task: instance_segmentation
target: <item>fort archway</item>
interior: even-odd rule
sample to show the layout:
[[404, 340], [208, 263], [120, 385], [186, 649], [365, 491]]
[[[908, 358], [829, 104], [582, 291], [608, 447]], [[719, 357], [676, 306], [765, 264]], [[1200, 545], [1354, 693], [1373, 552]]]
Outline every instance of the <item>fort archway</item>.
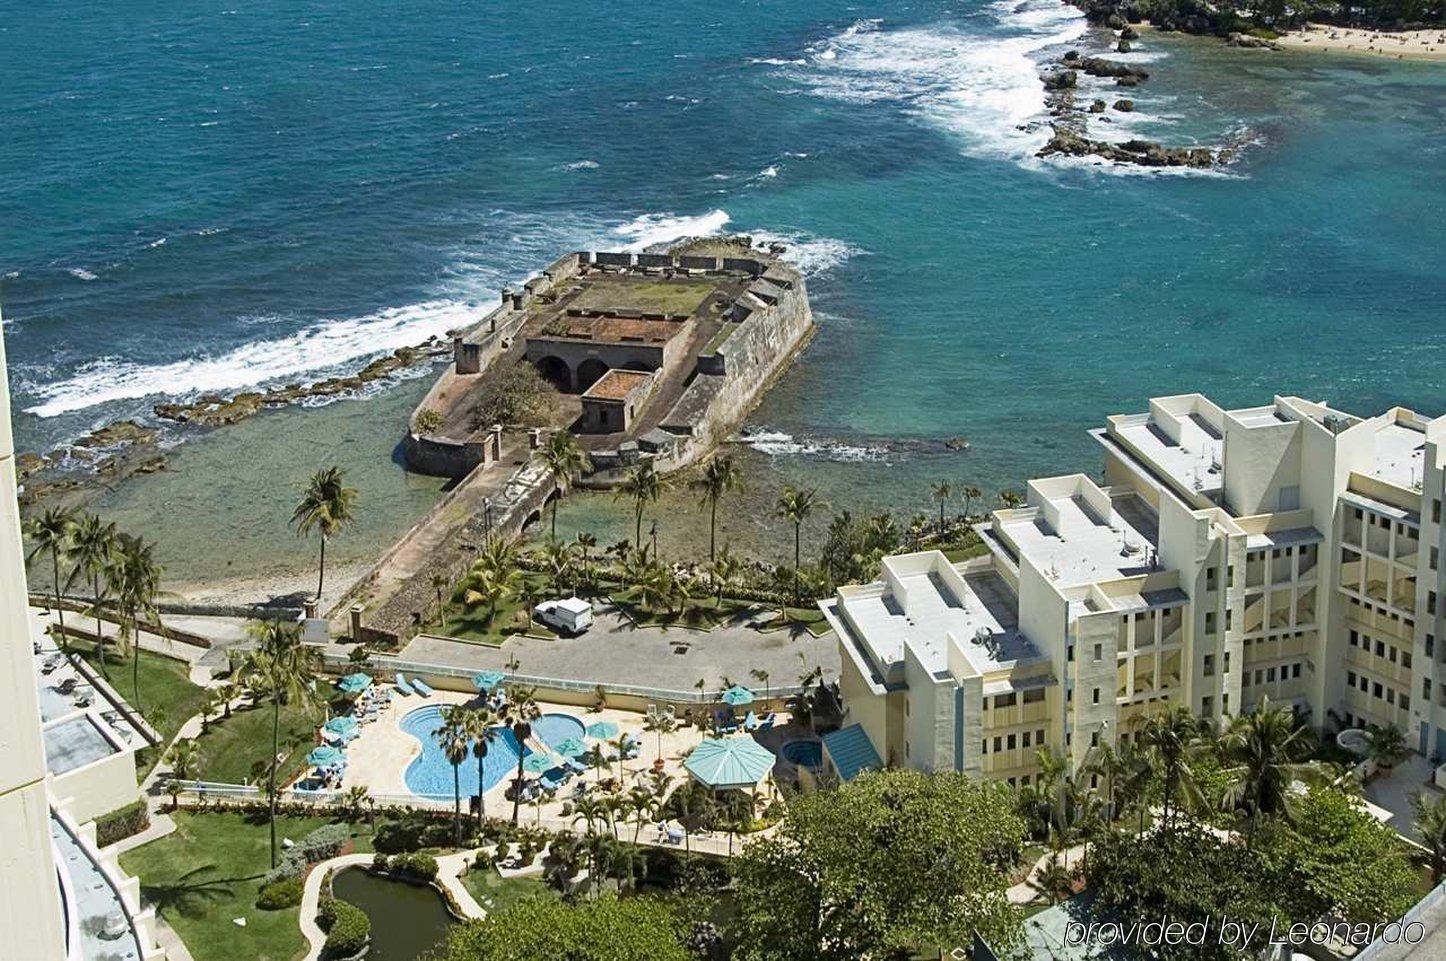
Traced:
[[539, 373], [559, 390], [566, 392], [571, 391], [573, 386], [573, 377], [571, 369], [565, 361], [556, 356], [548, 355], [539, 359], [536, 364]]
[[596, 358], [590, 358], [581, 362], [577, 367], [576, 378], [577, 389], [580, 393], [585, 391], [600, 379], [609, 370], [608, 365]]
[[652, 372], [659, 368], [655, 365], [651, 365], [645, 362], [634, 360], [624, 364], [622, 369], [633, 371], [646, 372]]

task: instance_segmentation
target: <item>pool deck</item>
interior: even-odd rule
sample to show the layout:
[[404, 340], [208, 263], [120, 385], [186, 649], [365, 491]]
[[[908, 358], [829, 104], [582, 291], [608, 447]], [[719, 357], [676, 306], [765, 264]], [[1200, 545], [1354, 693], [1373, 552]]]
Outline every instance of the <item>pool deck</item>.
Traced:
[[[422, 749], [416, 738], [401, 729], [400, 722], [409, 712], [423, 707], [466, 703], [476, 698], [462, 693], [438, 690], [429, 698], [395, 695], [389, 705], [380, 711], [377, 720], [362, 726], [360, 735], [346, 748], [348, 767], [342, 783], [343, 791], [357, 785], [366, 789], [382, 803], [436, 804], [413, 795], [405, 781], [405, 770]], [[651, 773], [653, 760], [660, 755], [658, 734], [643, 731], [644, 715], [611, 708], [596, 710], [538, 701], [541, 712], [567, 714], [588, 725], [608, 720], [618, 724], [620, 732], [634, 734], [642, 745], [639, 758], [623, 763], [623, 780], [630, 783]], [[676, 786], [689, 776], [683, 767], [683, 755], [698, 744], [701, 736], [698, 728], [687, 725], [661, 737], [663, 769]], [[539, 805], [524, 802], [520, 819], [553, 827], [572, 827], [571, 818], [563, 817], [561, 807], [571, 792], [570, 786], [558, 792], [556, 798]], [[505, 778], [485, 792], [484, 801], [489, 816], [510, 817], [513, 803], [504, 796], [510, 778]], [[772, 750], [785, 741], [811, 737], [811, 733], [783, 724], [757, 735], [756, 739]], [[600, 773], [582, 776], [586, 782], [618, 775], [616, 762]], [[791, 769], [792, 764], [783, 760], [775, 771]]]

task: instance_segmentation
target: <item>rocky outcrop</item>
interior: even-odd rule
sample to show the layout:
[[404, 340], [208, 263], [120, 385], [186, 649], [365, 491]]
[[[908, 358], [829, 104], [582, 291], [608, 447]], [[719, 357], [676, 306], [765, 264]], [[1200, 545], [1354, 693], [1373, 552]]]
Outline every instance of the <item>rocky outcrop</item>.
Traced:
[[1059, 125], [1055, 125], [1053, 138], [1037, 153], [1041, 157], [1056, 155], [1079, 156], [1096, 156], [1109, 161], [1151, 167], [1177, 167], [1208, 168], [1227, 158], [1207, 148], [1169, 148], [1152, 141], [1133, 139], [1118, 144], [1091, 139]]
[[1075, 51], [1069, 51], [1064, 55], [1063, 62], [1070, 70], [1077, 70], [1092, 76], [1107, 78], [1130, 78], [1137, 82], [1149, 78], [1148, 72], [1124, 63], [1096, 57], [1082, 57]]
[[1045, 89], [1051, 91], [1060, 91], [1074, 89], [1077, 85], [1077, 73], [1073, 70], [1063, 70], [1047, 76], [1044, 80]]
[[1281, 45], [1271, 40], [1232, 31], [1226, 38], [1226, 44], [1235, 47], [1255, 49], [1265, 49], [1275, 51], [1279, 51], [1283, 49]]
[[1129, 99], [1119, 99], [1113, 104], [1113, 108], [1117, 111], [1124, 112], [1132, 112], [1136, 109], [1133, 101]]

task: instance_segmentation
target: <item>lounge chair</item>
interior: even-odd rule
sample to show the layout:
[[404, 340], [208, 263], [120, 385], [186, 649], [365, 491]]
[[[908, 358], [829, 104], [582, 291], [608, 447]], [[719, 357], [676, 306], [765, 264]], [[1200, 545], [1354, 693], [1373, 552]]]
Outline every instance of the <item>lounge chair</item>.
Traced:
[[758, 725], [758, 730], [770, 730], [774, 725], [776, 720], [776, 716], [775, 712], [770, 711], [761, 718]]
[[422, 680], [417, 678], [413, 678], [410, 683], [414, 690], [424, 697], [430, 697], [435, 691]]
[[685, 837], [685, 833], [681, 827], [665, 821], [662, 829], [667, 841], [672, 844], [679, 844], [683, 843]]
[[396, 676], [396, 689], [404, 695], [409, 696], [415, 694], [416, 692], [404, 673], [398, 672]]
[[759, 718], [751, 711], [746, 714], [743, 726], [745, 731], [752, 731], [758, 728], [759, 724]]

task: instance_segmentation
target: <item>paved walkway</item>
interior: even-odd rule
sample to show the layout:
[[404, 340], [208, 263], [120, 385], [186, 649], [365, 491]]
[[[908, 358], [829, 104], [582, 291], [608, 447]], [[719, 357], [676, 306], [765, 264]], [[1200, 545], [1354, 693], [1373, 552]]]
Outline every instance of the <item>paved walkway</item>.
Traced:
[[756, 670], [768, 671], [768, 684], [775, 687], [795, 686], [800, 675], [819, 666], [827, 679], [837, 678], [840, 658], [836, 638], [830, 631], [817, 638], [802, 629], [757, 630], [757, 623], [777, 616], [773, 611], [750, 615], [707, 631], [680, 626], [636, 626], [604, 600], [597, 602], [593, 627], [579, 637], [550, 639], [514, 636], [498, 648], [425, 635], [417, 636], [397, 655], [403, 660], [475, 670], [506, 670], [508, 661], [517, 660], [516, 673], [617, 685], [638, 685], [687, 692], [702, 678], [709, 689], [717, 689], [725, 677], [762, 693], [766, 685], [751, 673]]
[[[1043, 897], [1039, 890], [1031, 882], [1036, 880], [1045, 867], [1055, 856], [1055, 852], [1047, 851], [1036, 860], [1025, 880], [1010, 887], [1007, 891], [1008, 902], [1017, 906], [1027, 905]], [[1079, 864], [1081, 859], [1088, 850], [1089, 844], [1079, 844], [1063, 850], [1059, 854], [1061, 864], [1068, 869], [1072, 869]]]

